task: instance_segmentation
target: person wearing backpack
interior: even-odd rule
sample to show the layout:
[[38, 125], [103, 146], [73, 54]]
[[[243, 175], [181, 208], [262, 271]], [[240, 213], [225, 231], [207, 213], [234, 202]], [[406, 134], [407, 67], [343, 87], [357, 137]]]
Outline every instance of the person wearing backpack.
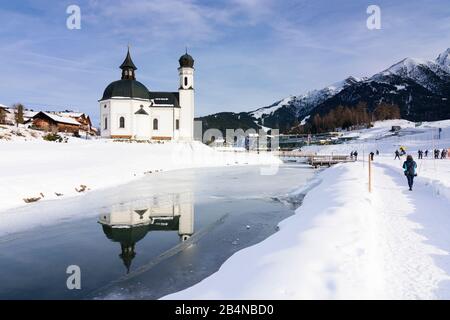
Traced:
[[406, 160], [403, 164], [403, 167], [404, 173], [407, 178], [409, 189], [409, 191], [413, 191], [412, 190], [414, 179], [417, 175], [416, 171], [417, 167], [417, 165], [412, 156], [410, 155], [408, 155]]

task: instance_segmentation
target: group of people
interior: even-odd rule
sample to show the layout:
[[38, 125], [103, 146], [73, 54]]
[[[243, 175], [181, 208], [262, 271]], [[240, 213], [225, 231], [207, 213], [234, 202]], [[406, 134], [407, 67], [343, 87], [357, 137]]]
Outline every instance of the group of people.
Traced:
[[[440, 149], [436, 149], [434, 150], [433, 151], [434, 159], [446, 159], [448, 156], [448, 150], [446, 149], [438, 150]], [[423, 159], [423, 157], [427, 158], [429, 153], [429, 151], [428, 149], [424, 151], [422, 150], [418, 150], [418, 159]]]
[[357, 161], [358, 153], [357, 151], [352, 151], [350, 154], [351, 160], [353, 160]]
[[[356, 151], [352, 151], [350, 154], [351, 160], [353, 160], [357, 161], [358, 156], [358, 152]], [[379, 150], [376, 150], [376, 153], [373, 152], [373, 151], [369, 153], [371, 159], [373, 162], [375, 154], [376, 154], [378, 156], [380, 154]]]

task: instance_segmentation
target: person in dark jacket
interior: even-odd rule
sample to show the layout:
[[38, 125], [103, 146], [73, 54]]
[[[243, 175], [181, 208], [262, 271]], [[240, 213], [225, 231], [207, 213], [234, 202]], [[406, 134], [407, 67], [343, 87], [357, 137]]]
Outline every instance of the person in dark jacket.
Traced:
[[395, 156], [394, 160], [396, 160], [398, 158], [400, 161], [400, 153], [397, 149], [395, 152]]
[[354, 156], [356, 162], [358, 157], [358, 152], [356, 151], [354, 151]]
[[423, 151], [422, 150], [418, 150], [418, 159], [423, 159]]
[[429, 153], [428, 149], [426, 150], [425, 151], [425, 157], [428, 157], [428, 153]]
[[370, 154], [370, 160], [373, 161], [374, 159], [375, 152], [374, 154], [374, 152], [370, 152], [369, 156]]
[[416, 171], [417, 167], [417, 165], [412, 156], [408, 154], [407, 159], [403, 164], [403, 167], [404, 173], [407, 178], [409, 189], [411, 192], [412, 190], [412, 189], [414, 181], [414, 177], [418, 176], [417, 175]]

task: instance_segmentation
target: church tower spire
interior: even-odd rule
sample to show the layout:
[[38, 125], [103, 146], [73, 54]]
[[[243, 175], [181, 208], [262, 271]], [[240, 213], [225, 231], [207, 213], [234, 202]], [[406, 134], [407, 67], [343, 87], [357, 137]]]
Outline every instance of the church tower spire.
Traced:
[[130, 47], [128, 46], [127, 56], [126, 57], [123, 63], [121, 64], [120, 69], [122, 69], [122, 80], [136, 80], [135, 74], [135, 70], [137, 70], [137, 68], [133, 62], [131, 58], [130, 51]]

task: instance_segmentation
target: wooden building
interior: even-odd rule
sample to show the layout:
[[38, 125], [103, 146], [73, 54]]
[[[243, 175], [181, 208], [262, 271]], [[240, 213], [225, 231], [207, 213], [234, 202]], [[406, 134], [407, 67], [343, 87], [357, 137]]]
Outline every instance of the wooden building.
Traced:
[[46, 131], [71, 133], [78, 135], [82, 129], [82, 124], [76, 120], [70, 117], [63, 117], [52, 113], [44, 112], [38, 112], [35, 116], [31, 118], [32, 125], [34, 128]]

